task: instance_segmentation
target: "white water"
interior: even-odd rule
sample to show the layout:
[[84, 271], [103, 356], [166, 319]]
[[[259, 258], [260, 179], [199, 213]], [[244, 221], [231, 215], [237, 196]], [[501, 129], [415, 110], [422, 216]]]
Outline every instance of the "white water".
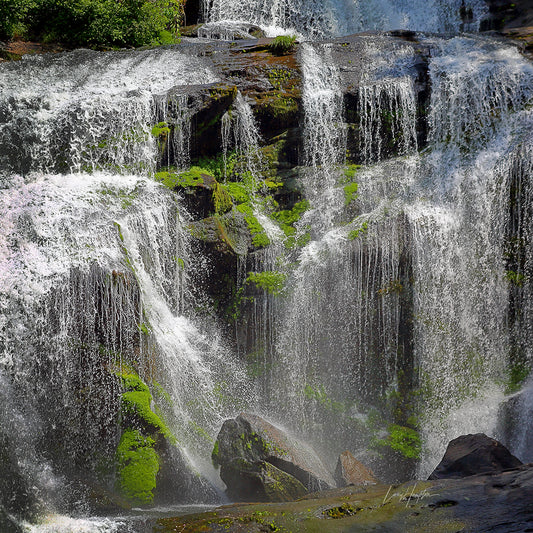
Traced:
[[[433, 47], [429, 70], [433, 89], [429, 113], [429, 149], [423, 154], [382, 162], [360, 169], [354, 177], [359, 184], [357, 217], [345, 228], [338, 227], [343, 198], [339, 193], [337, 164], [343, 159], [342, 104], [337, 100], [335, 71], [326, 77], [314, 47], [303, 47], [304, 101], [308, 163], [313, 170], [306, 183], [306, 195], [316, 203], [303, 220], [318, 229], [315, 239], [303, 250], [289, 286], [289, 294], [278, 323], [282, 324], [276, 342], [277, 366], [271, 386], [281, 391], [280, 419], [291, 419], [332, 462], [348, 441], [353, 450], [365, 446], [366, 414], [400, 388], [399, 375], [407, 373], [422, 402], [416, 408], [423, 447], [418, 476], [427, 476], [442, 457], [448, 441], [464, 433], [484, 432], [506, 440], [497, 432], [513, 346], [518, 344], [529, 362], [530, 318], [519, 318], [519, 325], [509, 323], [510, 284], [506, 258], [511, 220], [508, 208], [514, 174], [520, 174], [521, 195], [529, 194], [527, 153], [531, 146], [531, 112], [527, 109], [533, 95], [533, 68], [515, 49], [483, 38], [459, 37], [448, 40], [426, 40]], [[397, 147], [399, 153], [413, 153], [416, 145], [413, 80], [403, 76], [401, 64], [396, 78], [370, 83], [383, 66], [374, 64], [361, 76], [366, 82], [360, 87], [362, 136], [361, 157], [369, 163], [381, 160], [379, 126], [384, 106], [402, 110], [394, 127], [403, 140]], [[530, 317], [528, 270], [520, 296], [520, 309]], [[512, 451], [529, 458], [524, 448], [527, 429], [517, 436]], [[531, 411], [530, 392], [519, 400], [524, 417]], [[346, 234], [365, 223], [369, 227], [351, 242]], [[324, 137], [313, 143], [313, 125]], [[337, 450], [329, 437], [334, 431], [340, 442]], [[530, 219], [523, 219], [522, 235], [529, 231]], [[394, 400], [387, 400], [388, 408], [393, 409]], [[327, 88], [320, 89], [327, 78]]]
[[477, 29], [480, 18], [487, 10], [485, 4], [480, 0], [475, 0], [467, 3], [473, 8], [474, 21], [464, 27], [461, 22], [459, 12], [461, 5], [461, 0], [430, 0], [423, 2], [415, 0], [253, 0], [244, 3], [234, 0], [204, 0], [204, 19], [209, 22], [230, 20], [255, 24], [267, 29], [269, 34], [273, 35], [291, 32], [300, 34], [308, 38], [317, 38], [342, 35], [371, 30], [386, 30], [403, 29], [433, 32], [453, 32], [462, 28], [472, 31]]
[[306, 43], [302, 45], [301, 54], [303, 80], [304, 134], [304, 165], [310, 168], [304, 179], [305, 193], [311, 204], [311, 211], [304, 216], [304, 223], [312, 219], [314, 231], [321, 232], [330, 227], [342, 208], [342, 191], [337, 187], [341, 171], [340, 167], [345, 161], [346, 134], [343, 119], [343, 108], [339, 72], [331, 57], [331, 51], [325, 46]]
[[[177, 439], [182, 461], [179, 467], [188, 491], [180, 495], [183, 501], [204, 498], [195, 470], [217, 481], [209, 459], [214, 435], [229, 406], [221, 405], [223, 395], [242, 396], [244, 407], [250, 394], [243, 384], [244, 374], [235, 366], [214, 325], [194, 317], [191, 273], [202, 270], [202, 257], [191, 254], [190, 238], [183, 225], [189, 216], [167, 189], [144, 177], [156, 168], [156, 147], [150, 130], [157, 121], [167, 120], [182, 137], [174, 140], [174, 164], [187, 165], [187, 115], [181, 100], [164, 105], [166, 92], [175, 85], [213, 82], [217, 77], [198, 58], [192, 59], [174, 49], [142, 52], [105, 54], [83, 51], [48, 58], [38, 57], [2, 66], [0, 89], [1, 126], [0, 223], [0, 375], [9, 401], [3, 402], [5, 419], [17, 420], [17, 457], [22, 473], [32, 480], [32, 493], [50, 510], [64, 511], [74, 497], [61, 468], [74, 468], [78, 457], [90, 457], [92, 453], [113, 456], [120, 437], [116, 416], [121, 406], [116, 382], [102, 374], [102, 359], [109, 358], [105, 368], [119, 370], [123, 361], [137, 361], [136, 369], [146, 382], [158, 381], [170, 395], [171, 406], [162, 406], [165, 418]], [[58, 517], [47, 525], [31, 526], [29, 531], [131, 531], [119, 520]], [[44, 435], [68, 442], [64, 456], [47, 462], [39, 439]], [[174, 105], [182, 114], [160, 115]], [[85, 513], [82, 500], [76, 513]], [[99, 468], [96, 463], [76, 468]], [[79, 394], [88, 394], [81, 404]], [[94, 387], [100, 395], [89, 394]]]

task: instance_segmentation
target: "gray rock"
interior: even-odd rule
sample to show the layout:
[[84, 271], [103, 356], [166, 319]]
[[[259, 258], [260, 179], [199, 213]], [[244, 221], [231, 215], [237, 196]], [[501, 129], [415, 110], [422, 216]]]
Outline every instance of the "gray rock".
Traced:
[[292, 501], [307, 494], [307, 490], [296, 478], [277, 468], [271, 464], [263, 461], [249, 462], [241, 458], [236, 458], [221, 467], [221, 477], [228, 488], [228, 496], [232, 499], [242, 501], [255, 501], [278, 502]]
[[307, 445], [256, 415], [248, 414], [241, 414], [235, 419], [225, 421], [219, 433], [213, 454], [213, 461], [216, 466], [225, 466], [235, 459], [242, 459], [250, 463], [267, 462], [300, 481], [308, 491], [325, 490], [335, 486], [335, 481], [314, 451]]

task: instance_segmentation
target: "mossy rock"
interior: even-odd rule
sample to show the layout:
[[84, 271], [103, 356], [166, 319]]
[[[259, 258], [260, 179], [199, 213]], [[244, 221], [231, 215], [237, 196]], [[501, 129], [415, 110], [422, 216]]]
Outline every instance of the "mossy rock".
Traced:
[[296, 478], [267, 462], [262, 461], [256, 462], [250, 462], [240, 458], [237, 458], [225, 464], [221, 469], [221, 478], [228, 487], [227, 493], [230, 499], [241, 501], [255, 501], [276, 502], [291, 501], [301, 497], [308, 493], [307, 489]]
[[298, 127], [301, 112], [300, 107], [300, 94], [287, 93], [275, 92], [266, 93], [256, 98], [255, 114], [261, 125], [261, 130], [267, 133], [269, 138], [287, 129]]
[[153, 492], [156, 487], [156, 478], [160, 468], [158, 455], [154, 448], [155, 440], [150, 437], [145, 436], [138, 430], [127, 429], [123, 433], [116, 452], [118, 476], [117, 484], [120, 491], [129, 501], [142, 504], [152, 503], [154, 496]]
[[[250, 463], [257, 463], [265, 461], [299, 480], [305, 487], [309, 491], [319, 490], [334, 487], [335, 481], [315, 452], [307, 445], [256, 415], [243, 413], [235, 419], [226, 420], [219, 433], [212, 456], [213, 464], [221, 467], [221, 477], [225, 468], [236, 459], [243, 460]], [[228, 486], [230, 492], [234, 489]]]
[[155, 179], [161, 182], [167, 187], [173, 191], [181, 193], [187, 212], [191, 215], [193, 219], [204, 219], [215, 214], [224, 214], [232, 209], [233, 203], [230, 195], [224, 186], [217, 181], [210, 171], [193, 165], [189, 170], [179, 172], [172, 169], [162, 170], [155, 174]]

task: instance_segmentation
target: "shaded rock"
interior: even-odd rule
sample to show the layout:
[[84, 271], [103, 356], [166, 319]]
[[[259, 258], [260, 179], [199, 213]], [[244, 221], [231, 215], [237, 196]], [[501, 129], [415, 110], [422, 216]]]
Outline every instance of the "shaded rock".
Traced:
[[244, 255], [253, 249], [251, 236], [243, 214], [235, 210], [224, 215], [211, 217], [189, 224], [189, 230], [191, 235], [205, 244], [206, 252], [211, 254], [215, 252], [231, 256]]
[[265, 34], [259, 26], [247, 23], [225, 20], [227, 21], [211, 22], [204, 24], [199, 28], [197, 33], [198, 37], [211, 39], [232, 40], [256, 39], [265, 37]]
[[344, 487], [350, 485], [370, 485], [378, 483], [372, 471], [366, 467], [353, 456], [348, 450], [339, 455], [334, 477], [338, 487]]
[[222, 466], [220, 474], [222, 479], [228, 488], [227, 494], [232, 499], [242, 501], [257, 501], [280, 502], [294, 500], [308, 493], [306, 488], [294, 477], [265, 461], [251, 462], [241, 458], [235, 458]]
[[447, 478], [460, 478], [488, 472], [499, 472], [503, 470], [515, 468], [523, 463], [514, 457], [501, 443], [481, 433], [461, 436], [451, 441], [442, 460], [428, 479], [433, 480]]
[[223, 467], [235, 459], [242, 459], [251, 463], [265, 461], [296, 478], [310, 491], [323, 490], [335, 486], [335, 481], [314, 451], [308, 446], [258, 416], [250, 414], [241, 414], [235, 419], [225, 421], [219, 433], [213, 454], [214, 465]]
[[219, 184], [212, 174], [205, 170], [198, 167], [193, 167], [189, 170], [181, 173], [169, 170], [159, 172], [155, 175], [155, 179], [162, 182], [166, 186], [175, 192], [181, 193], [182, 199], [187, 212], [191, 216], [193, 220], [204, 219], [215, 214], [222, 214], [230, 211], [233, 206], [231, 197], [224, 187]]
[[159, 119], [167, 123], [170, 130], [168, 137], [168, 142], [161, 143], [161, 164], [180, 160], [180, 151], [183, 150], [181, 137], [184, 133], [180, 131], [184, 124], [190, 124], [190, 154], [193, 159], [206, 155], [213, 155], [219, 151], [221, 143], [221, 119], [224, 114], [231, 106], [237, 94], [237, 86], [226, 83], [210, 83], [212, 84], [178, 86], [169, 91], [162, 101], [158, 102], [158, 106], [161, 111]]
[[[199, 21], [200, 14], [203, 12], [201, 0], [185, 0], [183, 7], [183, 21], [182, 21], [184, 25], [196, 25]], [[180, 30], [182, 34], [182, 36], [184, 31]]]
[[1, 505], [0, 507], [0, 531], [3, 533], [23, 533], [24, 530], [22, 528], [7, 512]]

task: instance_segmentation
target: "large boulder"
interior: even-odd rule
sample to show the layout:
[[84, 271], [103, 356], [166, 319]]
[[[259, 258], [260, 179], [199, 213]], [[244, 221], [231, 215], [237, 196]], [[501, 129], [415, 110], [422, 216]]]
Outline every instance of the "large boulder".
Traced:
[[430, 480], [449, 478], [460, 478], [483, 473], [497, 472], [518, 467], [522, 464], [520, 460], [513, 456], [506, 447], [499, 442], [481, 433], [461, 436], [450, 442], [443, 458], [437, 467], [429, 477]]
[[345, 487], [349, 485], [372, 485], [378, 483], [372, 471], [366, 467], [359, 461], [355, 458], [351, 452], [346, 451], [341, 453], [338, 459], [334, 476], [338, 487]]
[[263, 461], [249, 462], [241, 458], [236, 458], [223, 466], [221, 470], [221, 477], [228, 488], [227, 494], [231, 499], [245, 501], [259, 501], [278, 502], [291, 501], [303, 496], [308, 492], [300, 481], [269, 463]]
[[268, 463], [299, 481], [307, 491], [325, 490], [335, 486], [335, 481], [314, 451], [306, 444], [289, 435], [281, 429], [271, 424], [258, 416], [250, 414], [241, 414], [235, 419], [225, 421], [219, 433], [213, 453], [213, 463], [221, 468], [221, 476], [228, 486], [228, 493], [239, 498], [247, 495], [241, 491], [247, 487], [232, 486], [232, 483], [240, 478], [234, 474], [235, 467], [240, 464], [234, 460], [241, 460], [241, 464], [248, 468], [248, 464], [255, 464]]

